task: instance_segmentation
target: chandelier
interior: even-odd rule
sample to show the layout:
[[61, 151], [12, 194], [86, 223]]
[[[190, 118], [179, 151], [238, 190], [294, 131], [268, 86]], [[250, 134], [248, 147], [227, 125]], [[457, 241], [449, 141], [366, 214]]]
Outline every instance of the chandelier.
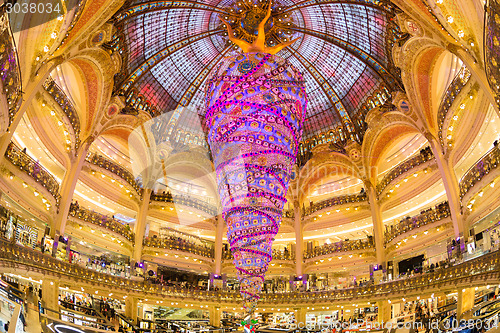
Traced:
[[206, 123], [209, 130], [208, 139], [215, 166], [219, 194], [222, 206], [222, 216], [228, 227], [227, 235], [233, 255], [245, 309], [250, 313], [254, 310], [263, 285], [265, 274], [272, 259], [272, 244], [281, 224], [282, 214], [289, 182], [296, 159], [307, 101], [303, 78], [300, 72], [287, 61], [273, 54], [296, 41], [266, 46], [265, 25], [271, 15], [270, 3], [264, 17], [257, 27], [258, 33], [253, 42], [235, 38], [231, 25], [222, 19], [227, 28], [229, 39], [243, 50], [241, 54], [223, 59], [216, 67], [206, 86]]

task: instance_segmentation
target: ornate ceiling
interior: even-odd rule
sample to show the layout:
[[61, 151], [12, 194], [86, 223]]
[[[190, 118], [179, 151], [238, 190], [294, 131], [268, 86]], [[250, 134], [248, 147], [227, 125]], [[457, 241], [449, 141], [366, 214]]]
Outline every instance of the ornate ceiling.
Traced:
[[[266, 27], [267, 41], [271, 45], [296, 38], [296, 42], [277, 54], [288, 60], [304, 74], [309, 100], [305, 125], [305, 139], [331, 130], [330, 139], [337, 142], [349, 138], [361, 141], [365, 128], [364, 117], [370, 108], [384, 103], [392, 91], [401, 89], [399, 73], [392, 63], [391, 54], [392, 45], [403, 37], [394, 21], [395, 8], [390, 2], [373, 0], [331, 0], [301, 1], [277, 0], [272, 3], [272, 16]], [[126, 96], [127, 106], [123, 112], [134, 113], [143, 110], [154, 116], [173, 110], [180, 106], [191, 106], [198, 110], [199, 115], [204, 116], [204, 83], [210, 72], [222, 58], [238, 51], [234, 44], [228, 41], [226, 29], [220, 18], [229, 20], [239, 38], [252, 39], [252, 22], [259, 21], [254, 17], [262, 14], [268, 3], [261, 0], [235, 1], [231, 0], [181, 1], [152, 1], [134, 0], [126, 3], [113, 19], [117, 31], [110, 47], [120, 52], [123, 58], [123, 69], [116, 77], [115, 93]]]

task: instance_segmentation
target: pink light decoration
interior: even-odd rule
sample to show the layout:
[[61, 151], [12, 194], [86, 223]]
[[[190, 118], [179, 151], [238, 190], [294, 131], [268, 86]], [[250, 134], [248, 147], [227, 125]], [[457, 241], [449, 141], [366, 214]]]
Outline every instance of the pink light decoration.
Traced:
[[247, 311], [252, 312], [256, 305], [272, 255], [272, 244], [280, 226], [288, 186], [296, 159], [299, 144], [302, 134], [302, 127], [307, 101], [303, 78], [300, 72], [288, 62], [278, 56], [262, 53], [248, 53], [224, 59], [215, 70], [212, 78], [208, 80], [206, 90], [206, 123], [209, 130], [208, 139], [215, 165], [218, 188], [223, 210], [222, 215], [228, 227], [227, 235], [231, 248], [240, 283], [240, 291]]

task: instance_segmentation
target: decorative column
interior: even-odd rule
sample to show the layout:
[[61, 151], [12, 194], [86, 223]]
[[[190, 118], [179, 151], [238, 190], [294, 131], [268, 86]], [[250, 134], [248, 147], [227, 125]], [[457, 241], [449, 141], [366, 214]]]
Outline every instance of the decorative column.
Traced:
[[389, 300], [380, 300], [382, 301], [377, 301], [378, 311], [378, 323], [383, 324], [382, 328], [383, 327], [385, 327], [386, 323], [390, 321], [391, 319], [391, 306], [388, 301]]
[[138, 312], [138, 300], [136, 297], [128, 296], [125, 300], [125, 316], [130, 319], [131, 319], [134, 324], [138, 323], [137, 322]]
[[221, 275], [222, 259], [223, 237], [223, 232], [225, 223], [221, 216], [217, 216], [215, 217], [216, 221], [216, 225], [215, 246], [214, 256], [215, 264], [215, 271], [214, 273], [219, 276]]
[[296, 268], [296, 276], [298, 277], [303, 275], [303, 266], [304, 256], [303, 252], [304, 244], [303, 236], [302, 221], [300, 206], [298, 201], [294, 201], [294, 227], [296, 238], [295, 254]]
[[[56, 235], [64, 235], [65, 228], [68, 215], [77, 181], [89, 149], [93, 141], [93, 137], [89, 137], [81, 146], [78, 150], [76, 155], [72, 160], [70, 165], [66, 172], [61, 184], [60, 195], [61, 195], [58, 212], [57, 217], [56, 215], [54, 226], [51, 230], [50, 236], [55, 239]], [[55, 244], [57, 240], [53, 243]]]
[[219, 306], [213, 305], [209, 307], [209, 322], [211, 326], [220, 327], [221, 323], [221, 318], [222, 312]]
[[436, 160], [446, 193], [450, 209], [454, 229], [455, 237], [466, 236], [466, 232], [463, 219], [462, 208], [458, 181], [455, 173], [447, 158], [445, 158], [443, 150], [437, 139], [431, 133], [426, 133], [424, 134], [430, 145], [432, 151]]
[[365, 180], [365, 185], [368, 198], [370, 206], [372, 218], [375, 247], [376, 252], [377, 264], [385, 266], [386, 256], [385, 256], [384, 233], [384, 227], [377, 195], [375, 187], [371, 182]]
[[143, 241], [145, 232], [146, 222], [152, 190], [151, 188], [145, 188], [143, 191], [142, 197], [137, 217], [135, 227], [135, 238], [134, 247], [133, 258], [132, 258], [134, 262], [140, 262], [142, 253], [143, 245]]
[[472, 288], [467, 288], [458, 290], [457, 307], [457, 318], [458, 320], [462, 319], [463, 314], [468, 311], [472, 309], [474, 305], [475, 295], [475, 289], [471, 287]]
[[300, 328], [304, 328], [306, 323], [306, 319], [307, 309], [305, 308], [299, 308], [296, 312], [296, 323], [299, 329]]
[[54, 311], [59, 312], [59, 280], [44, 278], [42, 282], [42, 297], [43, 307]]

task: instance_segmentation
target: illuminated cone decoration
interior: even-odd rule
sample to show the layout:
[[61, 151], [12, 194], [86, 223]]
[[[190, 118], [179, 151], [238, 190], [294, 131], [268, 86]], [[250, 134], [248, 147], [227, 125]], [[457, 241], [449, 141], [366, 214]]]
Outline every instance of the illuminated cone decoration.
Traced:
[[209, 130], [208, 140], [214, 161], [219, 193], [223, 210], [222, 215], [228, 227], [227, 235], [233, 255], [245, 308], [250, 312], [254, 309], [263, 285], [264, 277], [272, 257], [272, 244], [280, 226], [286, 193], [296, 158], [306, 107], [306, 96], [302, 75], [291, 64], [279, 57], [264, 53], [244, 53], [223, 60], [215, 70], [212, 78], [207, 81], [206, 92], [206, 123]]

